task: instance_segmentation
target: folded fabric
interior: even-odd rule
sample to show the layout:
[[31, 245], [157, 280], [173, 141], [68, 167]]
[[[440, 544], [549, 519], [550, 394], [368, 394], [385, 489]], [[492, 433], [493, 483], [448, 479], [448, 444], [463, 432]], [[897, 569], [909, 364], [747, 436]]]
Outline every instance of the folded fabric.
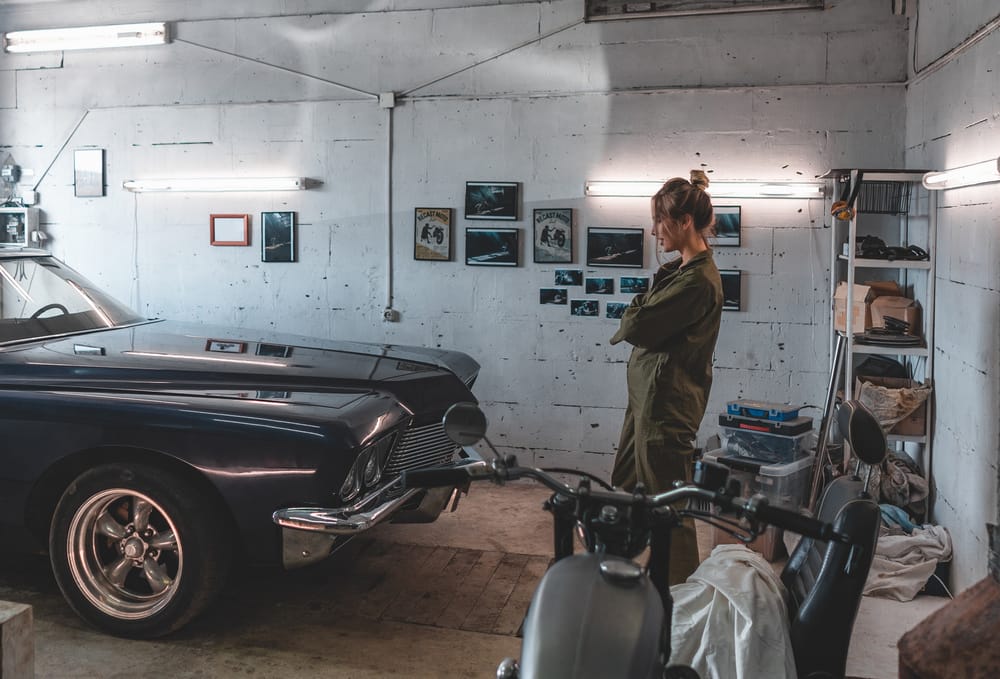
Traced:
[[892, 529], [882, 526], [870, 572], [865, 585], [864, 594], [905, 601], [911, 600], [919, 593], [935, 570], [939, 562], [951, 560], [952, 546], [950, 535], [944, 527], [928, 524], [914, 528], [911, 535], [894, 534]]
[[787, 592], [770, 565], [761, 555], [741, 545], [719, 545], [684, 583], [670, 587], [674, 602], [670, 664], [686, 664], [696, 670], [703, 679], [755, 679], [765, 677], [771, 679], [794, 678], [796, 674], [794, 656], [788, 631]]

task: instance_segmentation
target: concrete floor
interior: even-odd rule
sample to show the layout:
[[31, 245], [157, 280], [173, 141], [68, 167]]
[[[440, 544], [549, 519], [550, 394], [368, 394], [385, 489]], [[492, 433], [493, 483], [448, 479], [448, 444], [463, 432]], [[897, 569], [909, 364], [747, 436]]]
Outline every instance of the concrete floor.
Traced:
[[[383, 525], [372, 531], [373, 540], [316, 568], [290, 573], [237, 571], [215, 607], [182, 631], [166, 639], [149, 642], [123, 640], [97, 633], [79, 620], [64, 603], [43, 558], [6, 557], [0, 561], [0, 599], [34, 606], [37, 678], [124, 678], [152, 672], [173, 677], [253, 677], [257, 678], [334, 677], [346, 679], [398, 676], [418, 678], [491, 677], [500, 658], [517, 655], [521, 641], [513, 634], [531, 591], [517, 588], [517, 579], [532, 585], [551, 552], [549, 515], [539, 509], [547, 493], [536, 485], [519, 483], [500, 488], [479, 484], [455, 514], [447, 514], [431, 525]], [[897, 677], [895, 643], [898, 638], [946, 600], [923, 596], [906, 604], [865, 598], [857, 621], [848, 666], [848, 676], [876, 679]], [[435, 567], [435, 555], [450, 550], [463, 554], [514, 555], [518, 570], [507, 587], [508, 603], [471, 598], [460, 616], [453, 615], [459, 597], [446, 601], [437, 596], [461, 579]], [[440, 583], [407, 598], [406, 594], [425, 581]], [[496, 610], [484, 626], [481, 613], [492, 605]], [[704, 553], [710, 549], [707, 530], [700, 541]], [[485, 593], [496, 583], [476, 585]], [[365, 564], [364, 573], [352, 567], [353, 563]], [[436, 605], [440, 612], [423, 616]]]

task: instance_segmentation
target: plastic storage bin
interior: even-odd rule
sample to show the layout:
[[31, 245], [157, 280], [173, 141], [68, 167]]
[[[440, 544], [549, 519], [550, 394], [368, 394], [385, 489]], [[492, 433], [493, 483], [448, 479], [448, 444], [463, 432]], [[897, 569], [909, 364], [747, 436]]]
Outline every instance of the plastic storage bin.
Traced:
[[812, 430], [792, 436], [755, 431], [731, 427], [719, 427], [722, 454], [747, 458], [771, 464], [789, 463], [808, 455]]
[[813, 456], [807, 456], [789, 463], [771, 464], [753, 461], [743, 457], [726, 455], [724, 450], [705, 452], [704, 459], [726, 466], [730, 471], [730, 478], [741, 482], [741, 497], [749, 497], [759, 493], [764, 495], [772, 505], [781, 505], [790, 509], [799, 509], [805, 501], [809, 489], [814, 460]]

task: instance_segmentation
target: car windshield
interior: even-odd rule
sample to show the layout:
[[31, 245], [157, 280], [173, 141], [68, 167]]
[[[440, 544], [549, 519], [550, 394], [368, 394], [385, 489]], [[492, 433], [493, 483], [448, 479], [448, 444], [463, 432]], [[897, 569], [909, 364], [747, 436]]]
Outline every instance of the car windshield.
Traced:
[[104, 329], [141, 322], [146, 320], [98, 289], [81, 275], [49, 256], [25, 256], [21, 257], [0, 257], [0, 343], [6, 343]]

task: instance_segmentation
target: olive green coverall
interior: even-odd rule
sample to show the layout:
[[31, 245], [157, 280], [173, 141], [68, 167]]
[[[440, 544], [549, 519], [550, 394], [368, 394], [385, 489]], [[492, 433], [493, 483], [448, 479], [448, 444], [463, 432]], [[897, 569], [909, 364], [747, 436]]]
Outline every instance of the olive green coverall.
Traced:
[[[723, 299], [720, 276], [710, 249], [695, 256], [683, 267], [679, 258], [661, 266], [655, 275], [649, 292], [637, 295], [623, 314], [620, 327], [610, 341], [612, 345], [624, 341], [634, 345], [627, 366], [628, 403], [612, 475], [612, 484], [629, 491], [640, 481], [649, 493], [658, 493], [669, 489], [674, 480], [690, 481], [695, 438], [705, 412], [712, 381], [712, 359], [719, 331]], [[687, 519], [672, 534], [670, 566], [670, 584], [682, 582], [695, 570], [699, 562], [695, 529], [691, 519]]]

